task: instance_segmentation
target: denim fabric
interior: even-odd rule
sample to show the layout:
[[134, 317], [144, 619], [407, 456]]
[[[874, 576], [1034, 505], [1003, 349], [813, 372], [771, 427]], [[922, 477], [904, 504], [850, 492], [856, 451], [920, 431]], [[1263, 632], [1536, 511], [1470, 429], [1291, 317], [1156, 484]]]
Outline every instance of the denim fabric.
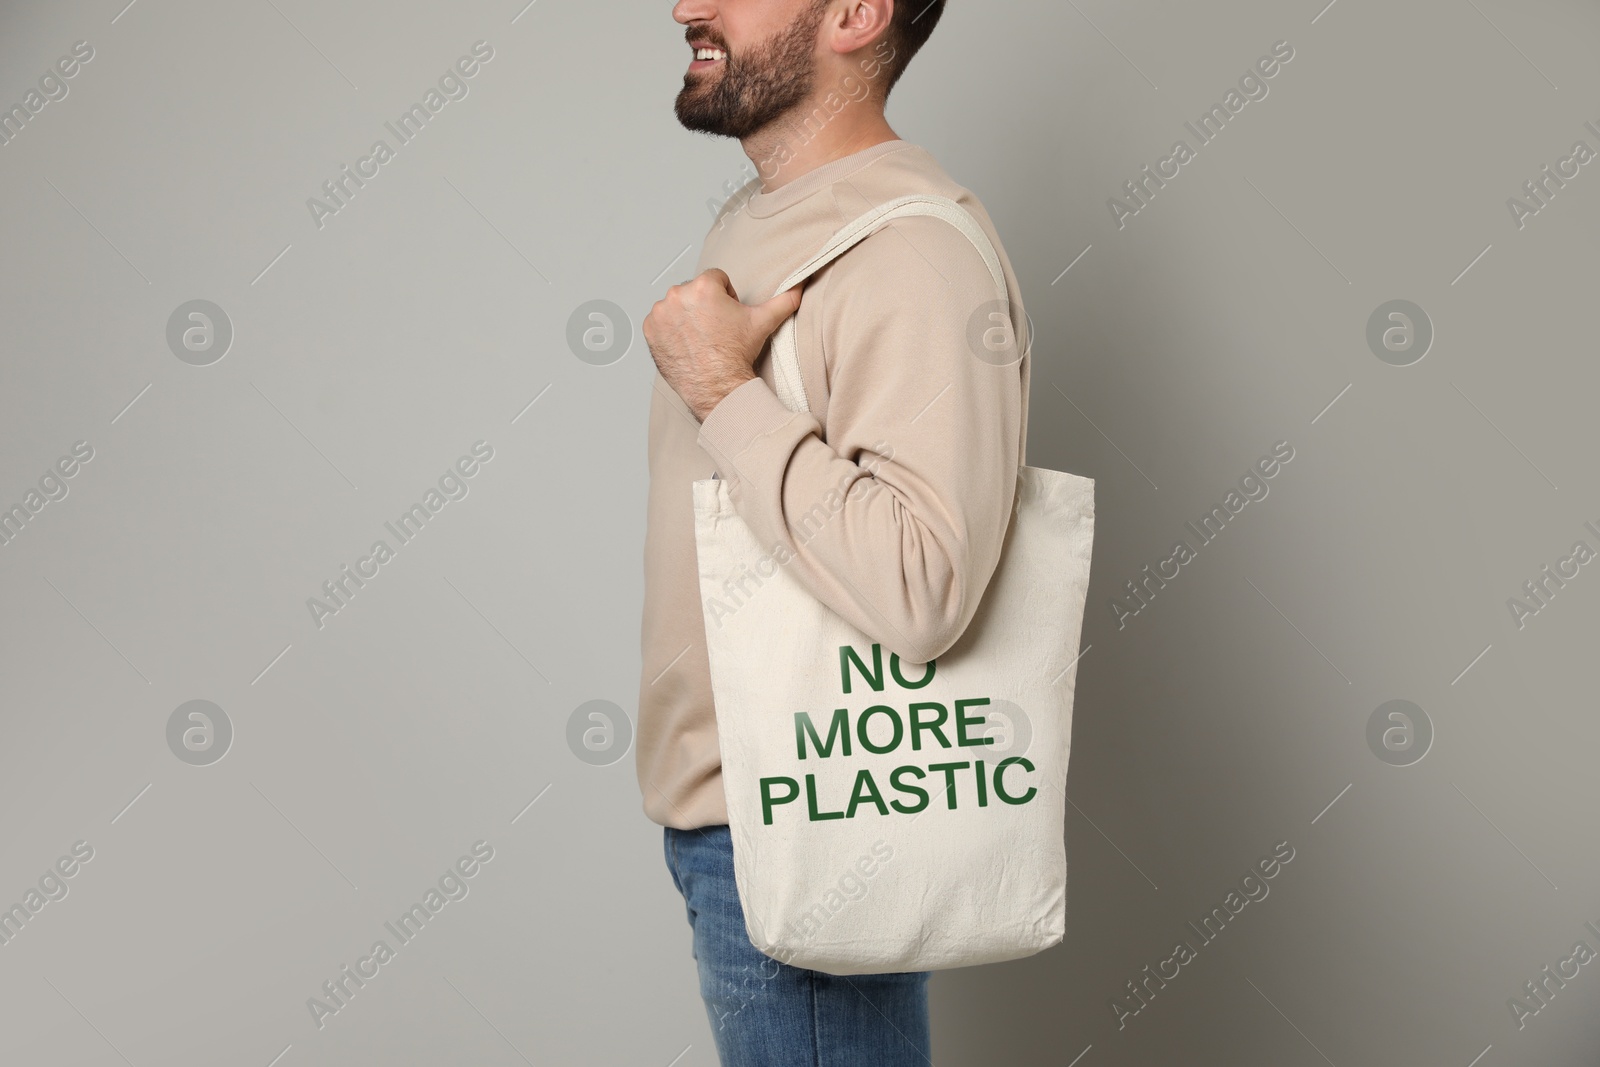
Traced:
[[729, 826], [719, 825], [688, 831], [664, 827], [664, 852], [675, 885], [685, 899], [700, 985], [722, 1067], [927, 1067], [932, 1063], [927, 998], [928, 971], [842, 976], [787, 965], [760, 952], [749, 940], [735, 882]]

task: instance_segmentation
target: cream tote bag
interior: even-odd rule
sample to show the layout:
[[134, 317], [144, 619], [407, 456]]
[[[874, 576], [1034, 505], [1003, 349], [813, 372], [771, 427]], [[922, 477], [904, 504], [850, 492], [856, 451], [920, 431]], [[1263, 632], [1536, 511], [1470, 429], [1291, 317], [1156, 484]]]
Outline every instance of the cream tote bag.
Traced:
[[[840, 975], [950, 968], [1022, 958], [1060, 943], [1064, 935], [1066, 883], [1064, 821], [1071, 713], [1090, 564], [1094, 511], [1091, 478], [1020, 465], [1015, 505], [997, 569], [969, 626], [954, 646], [929, 664], [904, 662], [814, 598], [736, 513], [725, 481], [715, 478], [693, 482], [698, 564], [737, 886], [752, 944], [780, 962]], [[1002, 298], [1006, 294], [1003, 270], [990, 242], [970, 214], [950, 199], [918, 195], [889, 201], [848, 225], [775, 291], [795, 286], [892, 218], [928, 213], [960, 228], [982, 252]], [[779, 396], [791, 410], [807, 410], [791, 316], [774, 334], [772, 353]], [[726, 581], [736, 575], [745, 594], [732, 601]]]

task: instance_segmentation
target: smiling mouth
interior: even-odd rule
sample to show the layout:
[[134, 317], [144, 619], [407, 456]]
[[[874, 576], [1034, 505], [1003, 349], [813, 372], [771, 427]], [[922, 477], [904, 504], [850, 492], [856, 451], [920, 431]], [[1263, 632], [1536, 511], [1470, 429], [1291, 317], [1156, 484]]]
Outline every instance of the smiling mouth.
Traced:
[[697, 70], [706, 69], [726, 60], [728, 54], [722, 49], [710, 46], [698, 46], [693, 49], [693, 57], [689, 70]]

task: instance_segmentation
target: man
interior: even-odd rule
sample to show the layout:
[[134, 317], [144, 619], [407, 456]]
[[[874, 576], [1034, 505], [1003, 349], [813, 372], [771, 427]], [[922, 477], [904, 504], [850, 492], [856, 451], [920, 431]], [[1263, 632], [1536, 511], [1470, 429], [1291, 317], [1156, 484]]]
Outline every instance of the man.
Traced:
[[[838, 976], [782, 964], [751, 945], [736, 891], [697, 572], [691, 481], [723, 477], [736, 508], [762, 544], [786, 547], [791, 573], [824, 604], [908, 662], [926, 663], [953, 645], [966, 627], [999, 560], [1025, 444], [1029, 368], [1025, 320], [1016, 280], [985, 210], [924, 149], [898, 138], [882, 113], [888, 92], [941, 18], [940, 0], [679, 0], [672, 12], [694, 54], [675, 106], [688, 130], [738, 138], [757, 174], [720, 206], [691, 281], [671, 287], [641, 327], [657, 368], [649, 420], [649, 471], [637, 769], [647, 816], [664, 827], [664, 848], [675, 885], [685, 898], [704, 999], [723, 1065], [899, 1066], [931, 1062], [926, 972]], [[773, 289], [844, 225], [872, 207], [915, 191], [946, 196], [968, 209], [999, 251], [1008, 292], [999, 294], [978, 250], [948, 221], [918, 216], [889, 223], [795, 289], [773, 296]], [[767, 338], [792, 313], [809, 412], [788, 411], [776, 394]], [[974, 337], [992, 337], [1000, 299], [1013, 356], [1001, 358]], [[800, 521], [826, 499], [829, 516], [822, 527]]]

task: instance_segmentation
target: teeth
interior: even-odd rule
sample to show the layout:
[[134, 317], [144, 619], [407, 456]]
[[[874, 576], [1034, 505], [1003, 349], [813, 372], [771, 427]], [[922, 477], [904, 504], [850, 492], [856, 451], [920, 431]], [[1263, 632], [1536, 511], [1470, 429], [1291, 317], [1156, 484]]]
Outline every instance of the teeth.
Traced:
[[711, 48], [699, 48], [695, 50], [695, 60], [721, 60], [726, 58], [726, 53], [719, 49]]

